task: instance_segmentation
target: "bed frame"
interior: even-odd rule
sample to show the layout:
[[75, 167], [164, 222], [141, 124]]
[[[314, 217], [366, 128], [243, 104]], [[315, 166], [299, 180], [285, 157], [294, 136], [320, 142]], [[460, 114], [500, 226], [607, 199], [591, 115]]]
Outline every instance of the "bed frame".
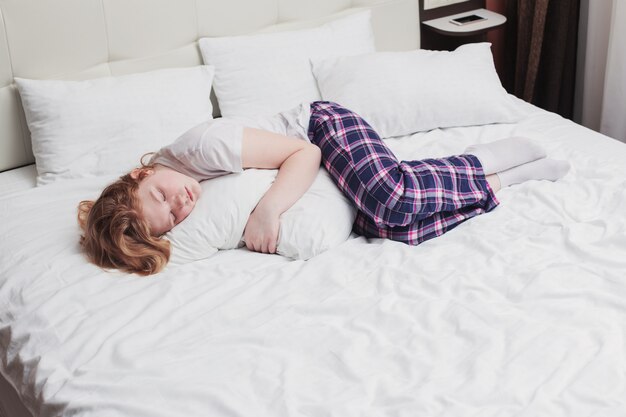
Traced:
[[196, 41], [201, 37], [236, 35], [248, 33], [313, 27], [322, 23], [363, 8], [372, 8], [376, 47], [380, 50], [404, 50], [417, 48], [419, 44], [419, 24], [417, 0], [251, 0], [137, 0], [130, 2], [122, 0], [9, 0], [0, 3], [0, 172], [36, 162], [31, 149], [30, 135], [13, 78], [52, 79], [78, 80], [140, 72], [170, 67], [198, 66], [202, 61]]
[[[330, 20], [367, 8], [371, 9], [377, 50], [409, 50], [419, 47], [419, 21], [417, 0], [238, 0], [221, 1], [216, 0], [110, 0], [7, 0], [0, 3], [0, 172], [35, 163], [29, 133], [17, 90], [13, 82], [14, 78], [79, 80], [147, 71], [163, 68], [194, 66], [202, 63], [196, 40], [202, 37], [234, 35], [314, 27]], [[25, 417], [30, 415], [7, 380], [0, 373], [0, 417]], [[220, 112], [213, 97], [217, 117]]]

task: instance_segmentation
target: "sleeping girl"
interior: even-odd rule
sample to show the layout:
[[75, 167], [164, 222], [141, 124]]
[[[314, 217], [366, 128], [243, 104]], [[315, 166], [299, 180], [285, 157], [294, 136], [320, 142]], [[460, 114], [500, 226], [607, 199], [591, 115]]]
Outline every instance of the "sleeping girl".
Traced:
[[371, 126], [357, 114], [335, 103], [319, 101], [297, 107], [270, 118], [247, 119], [221, 118], [207, 121], [189, 130], [171, 144], [160, 149], [149, 160], [105, 188], [97, 201], [83, 201], [79, 204], [78, 219], [83, 231], [80, 242], [89, 259], [98, 266], [146, 275], [157, 273], [168, 263], [171, 245], [161, 236], [188, 217], [201, 195], [200, 181], [250, 168], [278, 169], [277, 177], [250, 215], [244, 231], [244, 240], [249, 250], [265, 253], [276, 253], [280, 216], [303, 195], [315, 179], [321, 161], [335, 183], [358, 210], [352, 231], [365, 237], [386, 238], [414, 245], [443, 234], [469, 218], [491, 211], [499, 204], [495, 195], [501, 188], [531, 180], [558, 180], [570, 170], [568, 162], [549, 159], [541, 146], [526, 138], [512, 137], [485, 144], [471, 146], [461, 155], [435, 159], [399, 161]]

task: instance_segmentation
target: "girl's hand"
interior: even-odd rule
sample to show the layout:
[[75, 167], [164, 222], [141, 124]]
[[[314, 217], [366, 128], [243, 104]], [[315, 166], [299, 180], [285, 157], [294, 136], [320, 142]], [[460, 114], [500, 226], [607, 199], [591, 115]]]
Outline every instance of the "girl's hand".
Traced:
[[264, 253], [275, 253], [276, 251], [279, 229], [279, 215], [263, 211], [265, 210], [258, 206], [251, 214], [244, 230], [244, 238], [246, 246], [249, 250]]
[[318, 147], [304, 140], [256, 129], [244, 128], [242, 142], [242, 168], [279, 169], [278, 173], [273, 183], [261, 199], [249, 218], [244, 231], [244, 239], [249, 250], [265, 253], [276, 253], [279, 230], [279, 216], [292, 206], [306, 191], [313, 182], [320, 169], [321, 151]]

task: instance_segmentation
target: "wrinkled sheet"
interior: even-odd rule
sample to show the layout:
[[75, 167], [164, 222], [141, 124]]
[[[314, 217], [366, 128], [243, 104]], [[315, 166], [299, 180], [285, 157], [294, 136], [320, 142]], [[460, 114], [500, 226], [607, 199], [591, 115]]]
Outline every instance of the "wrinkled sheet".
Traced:
[[213, 416], [494, 416], [626, 416], [626, 146], [550, 113], [519, 103], [529, 114], [520, 124], [444, 129], [386, 141], [402, 160], [462, 153], [467, 145], [521, 134], [541, 141], [551, 157], [571, 160], [573, 170], [558, 183], [533, 181], [498, 192], [501, 205], [491, 213], [474, 218], [441, 237], [413, 248], [396, 242], [354, 236], [339, 247], [305, 262], [240, 249], [220, 252], [214, 258], [173, 268], [150, 278], [103, 271], [87, 263], [79, 251], [75, 204], [82, 199], [95, 198], [108, 179], [81, 180], [13, 193], [0, 199], [0, 370], [18, 390], [26, 407], [38, 416], [118, 417]]

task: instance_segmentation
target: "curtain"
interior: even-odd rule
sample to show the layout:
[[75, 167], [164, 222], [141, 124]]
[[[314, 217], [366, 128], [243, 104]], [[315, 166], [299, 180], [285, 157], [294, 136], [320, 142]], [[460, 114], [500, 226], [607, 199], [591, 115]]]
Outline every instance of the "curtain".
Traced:
[[626, 55], [623, 47], [626, 43], [626, 0], [581, 0], [581, 9], [577, 87], [574, 121], [626, 143]]
[[613, 1], [606, 66], [604, 88], [604, 95], [602, 105], [600, 131], [605, 134], [626, 143], [626, 54], [625, 50], [626, 40], [626, 0]]
[[572, 118], [575, 86], [577, 38], [580, 0], [507, 0], [506, 8], [507, 26], [507, 34], [505, 44], [505, 68], [502, 82], [509, 92], [544, 109], [558, 113], [567, 118]]

